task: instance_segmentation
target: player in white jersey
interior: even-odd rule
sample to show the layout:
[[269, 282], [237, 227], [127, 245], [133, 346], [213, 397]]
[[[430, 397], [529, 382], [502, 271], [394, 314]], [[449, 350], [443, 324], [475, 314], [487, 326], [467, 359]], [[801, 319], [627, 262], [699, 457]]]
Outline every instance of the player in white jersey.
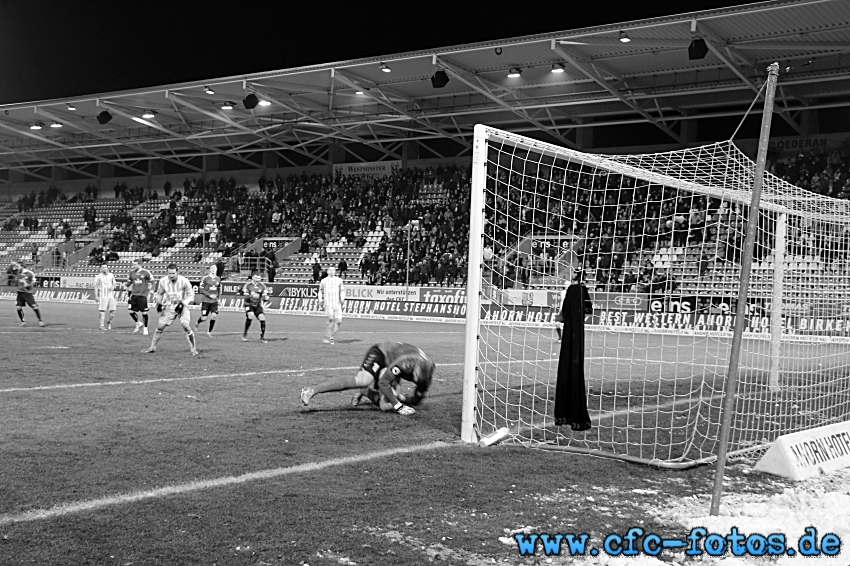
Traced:
[[110, 271], [107, 264], [101, 265], [101, 272], [95, 278], [95, 283], [94, 287], [96, 299], [98, 301], [100, 314], [100, 330], [112, 330], [112, 322], [116, 309], [116, 300], [113, 292], [119, 286], [114, 276]]
[[160, 315], [156, 331], [153, 336], [151, 347], [142, 353], [154, 353], [165, 328], [179, 318], [187, 337], [193, 356], [199, 354], [196, 348], [195, 337], [192, 330], [189, 305], [194, 299], [194, 292], [188, 279], [178, 274], [177, 264], [172, 263], [167, 266], [168, 274], [159, 281], [155, 297], [157, 311]]
[[327, 277], [321, 281], [318, 294], [319, 304], [320, 309], [324, 310], [328, 320], [327, 333], [322, 343], [330, 344], [334, 344], [334, 337], [342, 321], [342, 308], [345, 301], [345, 289], [344, 284], [341, 278], [335, 275], [336, 269], [330, 266], [327, 270]]

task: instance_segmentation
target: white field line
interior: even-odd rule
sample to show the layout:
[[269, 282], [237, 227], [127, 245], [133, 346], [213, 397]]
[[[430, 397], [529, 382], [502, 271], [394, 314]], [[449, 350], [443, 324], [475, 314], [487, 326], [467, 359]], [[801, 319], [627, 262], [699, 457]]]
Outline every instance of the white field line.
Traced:
[[254, 481], [267, 480], [295, 474], [316, 472], [328, 468], [352, 464], [357, 464], [377, 459], [403, 454], [416, 453], [449, 447], [451, 444], [440, 442], [429, 443], [380, 451], [359, 455], [272, 469], [258, 471], [235, 476], [229, 476], [174, 485], [148, 490], [113, 495], [100, 498], [61, 504], [48, 508], [30, 510], [22, 513], [0, 515], [0, 526], [16, 523], [50, 519], [83, 512], [95, 511], [109, 507], [188, 493], [205, 489], [225, 487], [243, 484]]
[[[141, 385], [200, 380], [251, 377], [269, 375], [298, 375], [310, 372], [327, 372], [356, 370], [360, 366], [342, 366], [336, 367], [302, 368], [296, 369], [274, 370], [238, 373], [150, 379], [140, 380], [106, 381], [48, 385], [49, 386], [17, 387], [0, 389], [0, 394], [9, 393], [35, 391], [45, 391], [69, 389], [129, 385]], [[463, 362], [440, 363], [437, 367], [452, 367], [463, 366]], [[513, 363], [521, 363], [517, 361], [505, 360], [494, 363], [494, 365]], [[535, 360], [539, 362], [550, 362], [557, 361], [557, 358]], [[589, 357], [585, 359], [605, 359]]]
[[[134, 334], [131, 326], [114, 328], [110, 332], [91, 327], [83, 327], [79, 328], [69, 327], [58, 328], [48, 326], [46, 327], [26, 327], [20, 330], [0, 331], [0, 334], [20, 334], [24, 335], [48, 333], [74, 333], [97, 334], [105, 336], [112, 334]], [[401, 331], [391, 330], [392, 334], [463, 334], [464, 330], [456, 331]], [[274, 331], [268, 330], [266, 335], [282, 335], [301, 334], [324, 335], [326, 331], [303, 331], [299, 330], [287, 331]], [[368, 331], [352, 330], [350, 335], [357, 334], [379, 334], [386, 335], [389, 331]], [[230, 335], [241, 335], [242, 331], [216, 331], [212, 337]], [[202, 325], [197, 333], [206, 335]]]
[[621, 415], [644, 413], [675, 407], [681, 404], [696, 404], [702, 402], [707, 402], [723, 398], [723, 394], [715, 394], [710, 396], [690, 397], [682, 399], [667, 401], [669, 402], [654, 405], [635, 407], [595, 414], [591, 413], [591, 417], [598, 419], [614, 418]]
[[8, 393], [30, 391], [41, 391], [108, 386], [133, 385], [141, 385], [198, 380], [240, 377], [248, 377], [268, 375], [291, 374], [303, 374], [307, 372], [351, 370], [357, 369], [357, 366], [342, 366], [344, 367], [310, 368], [262, 371], [239, 373], [206, 375], [185, 377], [163, 378], [140, 380], [113, 381], [60, 384], [47, 386], [21, 387], [0, 389], [0, 393]]

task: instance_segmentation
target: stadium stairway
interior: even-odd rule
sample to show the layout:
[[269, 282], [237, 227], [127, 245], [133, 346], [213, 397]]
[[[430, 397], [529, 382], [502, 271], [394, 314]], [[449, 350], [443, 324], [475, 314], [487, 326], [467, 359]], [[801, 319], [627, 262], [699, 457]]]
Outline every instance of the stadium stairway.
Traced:
[[[348, 271], [343, 281], [352, 284], [363, 284], [367, 283], [361, 278], [359, 264], [365, 253], [372, 253], [377, 250], [383, 236], [384, 231], [373, 231], [365, 233], [355, 232], [356, 237], [362, 234], [366, 239], [366, 244], [361, 248], [352, 245], [334, 242], [327, 245], [327, 258], [318, 260], [323, 270], [329, 267], [336, 267], [343, 257], [348, 265]], [[309, 283], [313, 281], [312, 270], [312, 265], [319, 256], [319, 252], [293, 254], [289, 260], [281, 264], [276, 277], [277, 281], [297, 283]]]
[[39, 219], [39, 227], [36, 231], [21, 229], [10, 232], [0, 231], [0, 265], [4, 266], [13, 261], [22, 261], [28, 264], [32, 262], [32, 243], [38, 244], [39, 248], [38, 252], [42, 254], [66, 240], [62, 233], [53, 238], [48, 238], [47, 231], [49, 226], [59, 223], [68, 222], [74, 235], [79, 236], [90, 237], [83, 216], [84, 207], [92, 205], [96, 208], [98, 222], [101, 223], [111, 215], [124, 208], [124, 201], [119, 199], [101, 199], [87, 203], [55, 203], [47, 207], [35, 208], [19, 215], [21, 219], [28, 217]]
[[[208, 265], [215, 262], [222, 255], [210, 247], [186, 248], [192, 238], [203, 233], [203, 229], [188, 228], [178, 223], [172, 234], [177, 244], [169, 248], [162, 248], [158, 257], [153, 257], [147, 252], [118, 252], [119, 261], [109, 263], [111, 271], [120, 277], [128, 272], [134, 259], [141, 258], [143, 264], [151, 273], [154, 278], [160, 278], [167, 273], [167, 264], [176, 263], [181, 274], [191, 279], [198, 279], [205, 275]], [[135, 220], [150, 220], [159, 214], [166, 201], [147, 201], [129, 211]], [[94, 277], [100, 270], [100, 265], [91, 265], [84, 260], [63, 273], [73, 276]], [[187, 207], [197, 206], [201, 201], [196, 199], [184, 201]], [[201, 263], [194, 260], [199, 253], [202, 257]], [[105, 229], [103, 235], [108, 236], [109, 229]]]

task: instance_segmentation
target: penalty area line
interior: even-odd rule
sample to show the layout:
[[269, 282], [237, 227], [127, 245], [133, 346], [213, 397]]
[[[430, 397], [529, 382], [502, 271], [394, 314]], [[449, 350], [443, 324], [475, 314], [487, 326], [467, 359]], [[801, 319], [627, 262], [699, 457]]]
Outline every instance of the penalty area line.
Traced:
[[201, 490], [239, 485], [254, 481], [268, 480], [295, 474], [316, 472], [328, 468], [352, 464], [356, 464], [398, 455], [423, 452], [452, 446], [444, 442], [429, 443], [380, 451], [359, 455], [272, 469], [258, 471], [235, 476], [229, 476], [168, 486], [145, 491], [140, 491], [57, 505], [49, 508], [35, 509], [21, 513], [0, 515], [0, 526], [17, 523], [51, 519], [80, 513], [100, 510], [110, 507], [193, 492]]
[[[349, 371], [357, 369], [361, 366], [343, 366], [337, 367], [304, 368], [260, 371], [239, 373], [205, 375], [195, 376], [145, 379], [141, 380], [130, 380], [89, 382], [26, 387], [15, 387], [0, 389], [0, 394], [8, 393], [86, 388], [110, 386], [139, 385], [228, 378], [234, 378], [276, 375], [302, 375], [307, 373], [320, 372]], [[490, 363], [497, 366], [519, 363], [522, 360], [501, 360]], [[464, 366], [463, 362], [438, 363], [438, 367], [451, 367]], [[558, 358], [535, 359], [536, 363], [558, 362]], [[600, 359], [601, 358], [587, 357], [586, 360]]]
[[[56, 390], [108, 386], [139, 385], [213, 379], [249, 377], [272, 375], [302, 375], [306, 373], [317, 372], [348, 371], [357, 369], [361, 366], [344, 366], [338, 367], [301, 368], [297, 369], [272, 370], [240, 373], [222, 374], [166, 378], [158, 378], [142, 380], [107, 381], [64, 384], [28, 387], [17, 387], [0, 389], [0, 394], [7, 393]], [[462, 366], [462, 362], [440, 364], [440, 366]]]
[[353, 370], [360, 366], [345, 366], [343, 367], [315, 368], [306, 368], [279, 370], [273, 370], [239, 373], [167, 378], [159, 378], [143, 380], [109, 381], [50, 385], [46, 386], [20, 387], [0, 389], [0, 393], [7, 393], [31, 391], [39, 391], [107, 386], [134, 385], [140, 385], [210, 379], [240, 377], [247, 377], [282, 374], [303, 374], [307, 372]]

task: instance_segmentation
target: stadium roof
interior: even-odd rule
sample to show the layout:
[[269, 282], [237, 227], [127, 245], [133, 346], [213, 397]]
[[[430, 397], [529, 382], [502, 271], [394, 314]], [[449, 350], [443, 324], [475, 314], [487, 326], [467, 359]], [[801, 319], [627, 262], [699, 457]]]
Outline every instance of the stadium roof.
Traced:
[[[777, 60], [781, 66], [776, 108], [782, 120], [801, 135], [800, 111], [850, 105], [850, 0], [772, 0], [766, 2], [609, 25], [209, 80], [54, 100], [0, 106], [0, 181], [10, 182], [10, 171], [23, 172], [26, 180], [51, 180], [50, 168], [62, 169], [69, 178], [98, 178], [102, 162], [122, 168], [126, 174], [148, 175], [152, 159], [174, 172], [201, 172], [205, 155], [233, 161], [237, 167], [261, 167], [268, 152], [281, 167], [329, 164], [333, 151], [346, 152], [343, 160], [402, 159], [405, 141], [424, 145], [434, 154], [448, 156], [468, 154], [474, 124], [481, 123], [576, 148], [579, 130], [607, 125], [650, 123], [674, 144], [687, 145], [681, 130], [684, 121], [743, 115], [766, 79], [766, 66]], [[703, 58], [689, 59], [689, 45], [702, 39], [707, 50]], [[267, 104], [247, 110], [242, 100], [252, 94]], [[431, 80], [437, 71], [443, 71], [449, 83], [436, 89]], [[106, 110], [112, 118], [102, 125], [96, 116]], [[508, 77], [510, 69], [519, 69], [520, 76]], [[232, 109], [221, 109], [225, 102], [233, 103]]]

